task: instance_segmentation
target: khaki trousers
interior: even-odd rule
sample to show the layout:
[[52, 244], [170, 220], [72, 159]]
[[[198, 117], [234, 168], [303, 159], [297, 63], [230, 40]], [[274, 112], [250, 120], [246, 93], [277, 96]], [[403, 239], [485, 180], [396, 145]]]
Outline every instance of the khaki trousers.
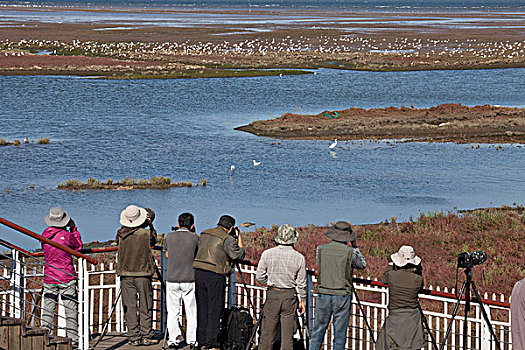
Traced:
[[277, 328], [280, 320], [281, 330], [281, 350], [293, 350], [293, 336], [297, 330], [296, 312], [298, 305], [298, 301], [295, 290], [291, 289], [283, 291], [268, 290], [263, 313], [259, 346], [258, 350], [271, 350], [278, 330]]

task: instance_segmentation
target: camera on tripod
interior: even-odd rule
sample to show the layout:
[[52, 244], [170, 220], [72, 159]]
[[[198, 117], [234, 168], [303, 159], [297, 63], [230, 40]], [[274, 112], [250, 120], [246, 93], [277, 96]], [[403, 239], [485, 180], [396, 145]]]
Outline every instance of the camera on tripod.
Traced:
[[458, 260], [457, 265], [461, 268], [472, 268], [473, 266], [481, 264], [486, 261], [487, 257], [487, 253], [484, 251], [477, 251], [472, 253], [464, 252], [460, 253], [457, 258]]

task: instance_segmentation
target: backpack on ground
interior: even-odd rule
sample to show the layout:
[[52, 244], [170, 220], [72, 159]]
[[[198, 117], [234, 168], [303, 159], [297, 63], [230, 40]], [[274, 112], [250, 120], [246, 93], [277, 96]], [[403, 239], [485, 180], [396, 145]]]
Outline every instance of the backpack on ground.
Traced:
[[241, 307], [233, 306], [225, 312], [223, 319], [222, 336], [223, 350], [245, 350], [250, 340], [253, 328], [253, 319], [248, 309]]

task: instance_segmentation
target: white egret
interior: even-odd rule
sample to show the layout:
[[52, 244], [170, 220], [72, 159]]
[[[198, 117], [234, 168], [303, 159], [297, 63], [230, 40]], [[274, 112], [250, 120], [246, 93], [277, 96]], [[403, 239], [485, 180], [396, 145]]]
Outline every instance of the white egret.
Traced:
[[260, 165], [261, 163], [261, 161], [256, 161], [254, 158], [253, 162], [253, 166], [254, 168]]
[[333, 143], [329, 145], [329, 148], [332, 149], [336, 147], [338, 142], [337, 139], [338, 138], [336, 138]]

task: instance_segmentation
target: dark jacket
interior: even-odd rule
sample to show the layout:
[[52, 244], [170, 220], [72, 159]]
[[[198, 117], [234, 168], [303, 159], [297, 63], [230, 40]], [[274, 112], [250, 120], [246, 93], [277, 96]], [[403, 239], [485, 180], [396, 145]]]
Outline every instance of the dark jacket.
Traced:
[[383, 275], [383, 283], [389, 284], [389, 314], [380, 331], [375, 346], [375, 350], [418, 350], [426, 346], [421, 319], [421, 313], [418, 309], [418, 294], [423, 285], [423, 278], [421, 275], [421, 267], [395, 268], [391, 262], [388, 266]]
[[206, 230], [201, 233], [199, 239], [199, 246], [193, 265], [194, 268], [209, 271], [226, 276], [227, 276], [232, 272], [231, 263], [234, 260], [243, 258], [245, 254], [244, 249], [238, 246], [234, 238], [230, 236], [226, 230], [222, 226], [218, 226], [215, 228]]
[[352, 262], [352, 256], [354, 249], [348, 245], [333, 241], [329, 243], [321, 245], [317, 248], [317, 257], [318, 275], [316, 289], [318, 293], [334, 295], [352, 295], [352, 277], [353, 273]]
[[383, 283], [388, 284], [389, 286], [389, 302], [388, 309], [393, 310], [403, 308], [409, 308], [414, 309], [418, 307], [418, 296], [419, 292], [423, 286], [423, 279], [421, 269], [421, 267], [405, 268], [394, 268], [393, 264], [389, 264], [386, 269], [383, 275]]
[[151, 246], [155, 245], [157, 237], [155, 229], [141, 227], [137, 227], [133, 228], [122, 226], [117, 233], [116, 239], [119, 247], [117, 267], [117, 274], [121, 276], [134, 277], [147, 277], [152, 276], [155, 272], [155, 265], [152, 253]]

